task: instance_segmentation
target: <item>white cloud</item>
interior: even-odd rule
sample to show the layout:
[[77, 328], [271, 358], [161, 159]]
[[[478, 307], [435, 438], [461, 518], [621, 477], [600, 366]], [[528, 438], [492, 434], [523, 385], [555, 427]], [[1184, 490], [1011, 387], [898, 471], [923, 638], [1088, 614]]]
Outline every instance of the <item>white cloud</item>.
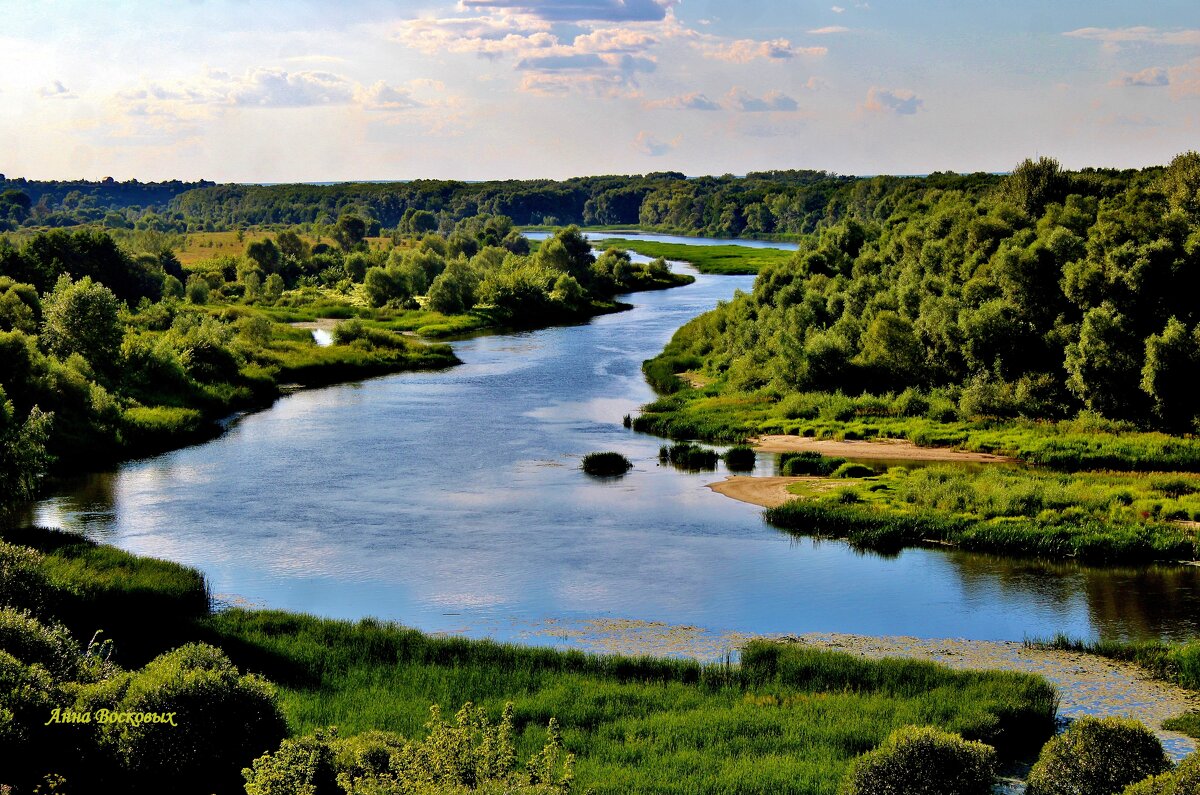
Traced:
[[643, 154], [652, 157], [662, 157], [677, 148], [681, 140], [681, 135], [668, 142], [661, 141], [648, 132], [643, 130], [636, 135], [632, 144], [634, 149]]
[[894, 90], [877, 87], [871, 87], [862, 108], [867, 111], [882, 113], [891, 113], [899, 115], [912, 115], [923, 109], [924, 102], [911, 91], [900, 89]]
[[47, 99], [60, 99], [67, 100], [78, 99], [77, 95], [64, 86], [62, 82], [58, 80], [54, 80], [50, 84], [39, 89], [37, 93], [41, 97]]
[[277, 69], [255, 69], [239, 80], [233, 81], [225, 95], [225, 101], [239, 106], [284, 108], [341, 105], [350, 103], [355, 97], [355, 84], [343, 77], [332, 73], [307, 71], [293, 72]]
[[1122, 28], [1109, 28], [1087, 27], [1062, 33], [1064, 36], [1101, 42], [1107, 49], [1114, 50], [1128, 44], [1149, 44], [1179, 46], [1200, 46], [1200, 29], [1163, 30], [1144, 26]]
[[678, 0], [460, 0], [460, 7], [467, 10], [484, 9], [526, 15], [553, 22], [619, 21], [660, 21], [665, 18], [670, 8], [677, 4]]
[[1200, 96], [1200, 58], [1192, 60], [1185, 64], [1168, 69], [1168, 78], [1172, 96], [1177, 98], [1195, 96]]
[[769, 91], [761, 98], [753, 96], [743, 88], [734, 86], [726, 96], [726, 105], [732, 109], [744, 112], [794, 112], [800, 108], [796, 100], [778, 91]]
[[809, 30], [806, 32], [814, 35], [827, 35], [845, 33], [850, 31], [850, 28], [843, 26], [827, 26]]
[[1136, 86], [1166, 86], [1169, 82], [1167, 70], [1161, 67], [1151, 67], [1137, 72], [1124, 74], [1110, 82], [1111, 86], [1117, 87]]
[[714, 41], [705, 39], [697, 45], [706, 57], [734, 63], [747, 63], [760, 58], [768, 60], [786, 60], [801, 56], [811, 56], [818, 57], [826, 55], [829, 50], [825, 47], [795, 47], [786, 39], [778, 39], [763, 41], [748, 39], [729, 41]]
[[845, 8], [840, 6], [835, 5], [831, 7], [831, 11], [837, 14], [842, 14], [845, 10]]
[[699, 91], [664, 99], [644, 102], [643, 107], [647, 109], [700, 110], [705, 111], [713, 111], [721, 109], [719, 105]]

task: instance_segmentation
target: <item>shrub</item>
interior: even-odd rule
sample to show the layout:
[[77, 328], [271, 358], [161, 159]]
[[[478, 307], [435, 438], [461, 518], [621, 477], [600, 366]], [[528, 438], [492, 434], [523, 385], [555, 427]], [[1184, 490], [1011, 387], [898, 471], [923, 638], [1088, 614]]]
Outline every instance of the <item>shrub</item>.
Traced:
[[622, 454], [615, 452], [597, 452], [585, 455], [582, 461], [582, 468], [585, 473], [595, 476], [619, 476], [624, 474], [632, 467], [632, 463]]
[[39, 615], [43, 614], [53, 600], [53, 589], [42, 568], [43, 557], [38, 553], [28, 547], [13, 545], [0, 540], [0, 604], [30, 610]]
[[870, 477], [874, 475], [875, 471], [866, 465], [855, 463], [847, 462], [840, 465], [831, 473], [831, 477], [838, 478], [857, 478]]
[[1141, 723], [1129, 719], [1084, 717], [1075, 721], [1066, 731], [1046, 744], [1029, 774], [1027, 795], [1116, 795], [1129, 785], [1169, 769], [1169, 762], [1157, 737]]
[[53, 770], [52, 766], [62, 759], [63, 750], [48, 728], [44, 726], [54, 708], [62, 706], [61, 695], [48, 672], [39, 666], [26, 665], [7, 652], [0, 651], [0, 752], [2, 783], [17, 787], [28, 786]]
[[988, 795], [991, 791], [995, 767], [995, 750], [990, 746], [930, 727], [907, 726], [892, 732], [880, 746], [855, 760], [842, 784], [842, 795]]
[[245, 792], [249, 795], [341, 795], [342, 791], [338, 784], [333, 752], [327, 733], [318, 732], [314, 735], [285, 739], [277, 750], [255, 759], [251, 768], [242, 769], [242, 774], [246, 781]]
[[1194, 753], [1179, 764], [1174, 770], [1146, 779], [1131, 785], [1123, 791], [1123, 795], [1193, 795], [1200, 792], [1200, 753]]
[[0, 608], [0, 648], [25, 664], [40, 664], [59, 680], [73, 677], [78, 670], [80, 659], [78, 647], [66, 628], [59, 624], [44, 625], [26, 611], [12, 608]]
[[275, 691], [267, 681], [252, 675], [241, 675], [220, 649], [196, 642], [157, 657], [139, 672], [81, 689], [80, 710], [96, 712], [99, 708], [136, 713], [175, 713], [174, 723], [111, 723], [103, 725], [101, 743], [114, 751], [132, 780], [153, 791], [205, 793], [235, 787], [241, 769], [264, 751], [277, 746], [286, 734], [286, 723], [275, 701]]
[[732, 471], [752, 471], [756, 462], [756, 455], [753, 448], [746, 446], [735, 446], [726, 451], [723, 457], [726, 467]]

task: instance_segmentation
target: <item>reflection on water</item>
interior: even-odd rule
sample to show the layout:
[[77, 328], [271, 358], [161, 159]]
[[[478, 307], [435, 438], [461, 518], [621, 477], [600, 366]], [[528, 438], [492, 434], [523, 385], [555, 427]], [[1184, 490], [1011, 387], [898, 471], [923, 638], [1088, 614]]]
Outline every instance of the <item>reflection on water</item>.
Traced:
[[[725, 498], [704, 487], [727, 473], [682, 473], [657, 464], [658, 439], [623, 429], [620, 418], [652, 398], [639, 369], [685, 321], [752, 284], [749, 277], [700, 277], [689, 287], [629, 296], [636, 308], [579, 325], [454, 343], [463, 365], [444, 372], [403, 374], [290, 395], [265, 412], [245, 416], [220, 439], [81, 479], [30, 509], [40, 524], [65, 527], [136, 552], [177, 560], [204, 570], [214, 591], [277, 607], [337, 617], [380, 616], [425, 629], [515, 637], [518, 622], [615, 617], [760, 633], [843, 632], [1013, 640], [1062, 632], [1077, 636], [1182, 637], [1196, 632], [1200, 606], [1200, 569], [1110, 571], [930, 550], [908, 550], [890, 558], [857, 552], [839, 542], [794, 538], [764, 525], [758, 508]], [[634, 469], [618, 481], [587, 478], [578, 468], [582, 455], [612, 449], [633, 460]], [[755, 472], [771, 475], [775, 458], [760, 455]]]

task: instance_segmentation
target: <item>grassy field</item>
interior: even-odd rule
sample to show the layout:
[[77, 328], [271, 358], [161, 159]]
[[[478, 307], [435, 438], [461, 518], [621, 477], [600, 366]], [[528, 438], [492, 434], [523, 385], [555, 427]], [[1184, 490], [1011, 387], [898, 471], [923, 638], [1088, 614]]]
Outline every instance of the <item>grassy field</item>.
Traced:
[[[540, 747], [549, 718], [557, 717], [567, 749], [577, 755], [578, 789], [602, 793], [834, 793], [849, 761], [878, 744], [893, 728], [908, 724], [935, 725], [992, 743], [1008, 756], [1037, 748], [1054, 730], [1055, 694], [1043, 679], [1021, 674], [957, 672], [929, 663], [894, 660], [872, 661], [790, 645], [755, 642], [744, 651], [741, 664], [702, 665], [691, 661], [590, 655], [456, 638], [434, 638], [416, 631], [369, 620], [352, 623], [279, 612], [234, 610], [207, 616], [199, 603], [208, 596], [201, 576], [183, 567], [135, 556], [44, 531], [5, 532], [5, 539], [45, 550], [33, 583], [83, 642], [100, 621], [118, 648], [117, 661], [125, 666], [141, 664], [148, 656], [189, 639], [219, 644], [242, 669], [262, 673], [278, 685], [281, 705], [295, 734], [337, 724], [342, 737], [381, 728], [419, 737], [432, 702], [453, 710], [468, 700], [483, 705], [495, 718], [506, 701], [514, 703], [520, 754]], [[4, 599], [19, 598], [19, 590], [7, 577]]]
[[1136, 473], [1077, 473], [1070, 475], [1012, 466], [992, 466], [976, 469], [944, 465], [911, 469], [896, 467], [876, 476], [834, 480], [842, 485], [830, 489], [828, 481], [804, 481], [788, 487], [799, 498], [765, 512], [770, 523], [796, 533], [841, 536], [862, 547], [886, 550], [931, 543], [948, 544], [979, 551], [1109, 563], [1190, 560], [1200, 556], [1196, 528], [1182, 521], [1200, 514], [1200, 477], [1193, 475], [1148, 475]]
[[[669, 438], [735, 442], [759, 435], [778, 434], [842, 440], [882, 438], [906, 439], [923, 446], [946, 447], [1005, 455], [1060, 471], [1108, 470], [1200, 472], [1200, 438], [1139, 431], [1098, 418], [1088, 417], [1059, 421], [966, 421], [955, 418], [949, 409], [920, 402], [915, 409], [907, 409], [906, 395], [848, 396], [837, 393], [803, 393], [780, 399], [764, 393], [724, 393], [712, 384], [701, 389], [684, 388], [647, 405], [634, 422], [635, 429]], [[651, 383], [661, 383], [690, 368], [687, 360], [675, 358], [668, 362], [652, 358], [644, 366]]]
[[778, 249], [762, 249], [733, 244], [727, 245], [698, 245], [666, 243], [615, 238], [606, 238], [593, 243], [600, 249], [614, 247], [635, 252], [649, 257], [685, 261], [695, 266], [701, 273], [730, 275], [747, 274], [757, 274], [763, 266], [789, 261], [795, 252]]

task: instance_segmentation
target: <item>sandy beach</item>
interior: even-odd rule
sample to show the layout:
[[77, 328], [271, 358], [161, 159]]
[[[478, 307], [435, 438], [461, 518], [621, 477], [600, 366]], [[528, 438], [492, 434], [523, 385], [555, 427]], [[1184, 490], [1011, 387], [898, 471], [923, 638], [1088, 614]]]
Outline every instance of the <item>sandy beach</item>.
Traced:
[[750, 440], [756, 451], [772, 453], [814, 451], [825, 455], [869, 459], [906, 461], [939, 461], [969, 463], [1014, 463], [1017, 459], [986, 453], [973, 452], [941, 447], [921, 447], [907, 440], [894, 439], [850, 440], [841, 441], [789, 435], [767, 435]]

